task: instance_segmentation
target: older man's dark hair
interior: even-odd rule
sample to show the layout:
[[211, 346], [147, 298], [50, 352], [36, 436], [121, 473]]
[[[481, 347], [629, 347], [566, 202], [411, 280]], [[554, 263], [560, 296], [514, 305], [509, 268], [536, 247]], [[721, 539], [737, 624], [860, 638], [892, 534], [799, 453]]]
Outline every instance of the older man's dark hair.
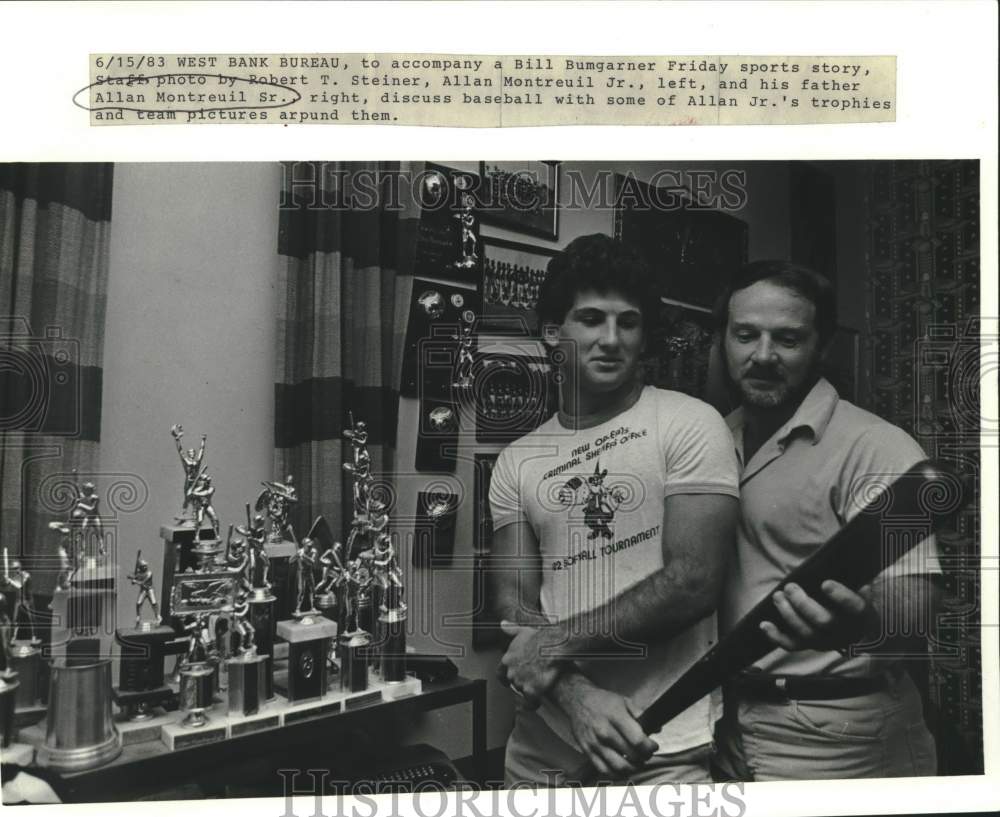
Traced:
[[815, 309], [815, 325], [821, 346], [825, 345], [834, 334], [837, 324], [836, 294], [830, 281], [823, 275], [807, 267], [782, 260], [762, 260], [746, 264], [734, 275], [716, 304], [714, 311], [716, 326], [720, 333], [724, 333], [728, 322], [730, 301], [734, 293], [761, 281], [765, 281], [789, 289], [812, 303]]
[[591, 291], [602, 295], [617, 293], [634, 302], [641, 310], [645, 332], [655, 324], [659, 301], [659, 294], [649, 269], [639, 254], [630, 247], [604, 234], [597, 233], [576, 238], [548, 263], [546, 276], [540, 288], [537, 309], [541, 331], [546, 324], [562, 324], [579, 293]]

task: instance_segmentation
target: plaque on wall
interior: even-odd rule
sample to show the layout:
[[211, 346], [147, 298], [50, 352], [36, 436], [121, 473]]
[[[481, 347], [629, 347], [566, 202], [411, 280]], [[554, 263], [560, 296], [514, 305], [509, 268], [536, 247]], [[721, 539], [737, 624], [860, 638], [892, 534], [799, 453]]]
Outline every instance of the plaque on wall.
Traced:
[[418, 431], [415, 466], [418, 471], [453, 472], [455, 468], [459, 428], [459, 415], [455, 406], [448, 402], [425, 398], [420, 401], [420, 423]]
[[474, 192], [479, 183], [477, 175], [434, 164], [428, 163], [420, 178], [419, 196], [421, 205], [415, 254], [414, 275], [446, 278], [478, 284], [481, 273], [481, 252], [475, 253], [478, 262], [470, 262], [469, 244], [479, 245], [479, 221], [472, 209], [475, 203]]
[[480, 298], [474, 289], [423, 279], [415, 279], [407, 326], [401, 387], [401, 396], [446, 401], [452, 400], [452, 387], [460, 348], [459, 339], [463, 327], [470, 323], [469, 318], [479, 314]]
[[455, 517], [459, 502], [456, 494], [443, 490], [431, 490], [418, 492], [413, 546], [411, 556], [413, 566], [426, 568], [447, 567], [452, 563], [455, 540]]

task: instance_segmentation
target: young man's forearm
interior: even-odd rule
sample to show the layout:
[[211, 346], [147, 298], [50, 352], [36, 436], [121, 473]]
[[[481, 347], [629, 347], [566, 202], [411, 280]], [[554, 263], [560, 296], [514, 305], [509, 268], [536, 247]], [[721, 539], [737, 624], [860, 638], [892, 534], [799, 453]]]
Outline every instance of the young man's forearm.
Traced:
[[718, 565], [693, 574], [685, 567], [669, 565], [639, 582], [600, 607], [571, 617], [555, 625], [545, 640], [554, 652], [568, 658], [593, 653], [624, 652], [646, 642], [667, 640], [715, 611], [721, 591], [725, 566]]

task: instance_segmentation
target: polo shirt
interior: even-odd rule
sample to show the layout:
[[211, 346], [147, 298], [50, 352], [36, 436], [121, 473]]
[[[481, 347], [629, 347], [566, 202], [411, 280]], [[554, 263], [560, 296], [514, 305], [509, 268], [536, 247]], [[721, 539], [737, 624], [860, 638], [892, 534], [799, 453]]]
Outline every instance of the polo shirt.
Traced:
[[[870, 501], [874, 491], [888, 484], [927, 455], [905, 431], [839, 397], [830, 382], [820, 378], [792, 416], [747, 462], [743, 454], [743, 411], [738, 409], [725, 418], [735, 443], [740, 470], [741, 509], [736, 553], [729, 572], [719, 620], [721, 633], [725, 633], [776, 586], [794, 568], [823, 545]], [[875, 667], [871, 655], [844, 656], [835, 651], [787, 651], [777, 648], [755, 664], [767, 672], [801, 675], [827, 673], [855, 676], [872, 675], [887, 668], [883, 657]], [[885, 570], [881, 577], [941, 573], [934, 537], [927, 538]]]

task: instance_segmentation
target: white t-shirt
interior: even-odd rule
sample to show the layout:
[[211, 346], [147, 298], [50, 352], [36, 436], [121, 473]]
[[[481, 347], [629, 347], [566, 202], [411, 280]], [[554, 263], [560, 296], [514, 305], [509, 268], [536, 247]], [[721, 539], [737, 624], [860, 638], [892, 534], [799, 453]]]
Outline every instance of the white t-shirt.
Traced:
[[[720, 494], [738, 497], [738, 469], [730, 434], [721, 416], [707, 404], [681, 393], [646, 387], [633, 407], [601, 425], [582, 430], [565, 429], [556, 416], [505, 449], [498, 458], [491, 480], [490, 501], [495, 531], [518, 522], [528, 522], [538, 541], [542, 560], [541, 605], [544, 614], [558, 620], [600, 606], [663, 567], [662, 532], [664, 498], [676, 494]], [[576, 664], [598, 685], [627, 696], [643, 709], [716, 642], [716, 620], [714, 614], [667, 641], [636, 645], [629, 655], [621, 652], [578, 659]], [[714, 694], [693, 705], [653, 736], [661, 753], [678, 752], [710, 741], [718, 710], [718, 696]], [[557, 708], [545, 702], [538, 712], [563, 741], [575, 746], [567, 720]]]

